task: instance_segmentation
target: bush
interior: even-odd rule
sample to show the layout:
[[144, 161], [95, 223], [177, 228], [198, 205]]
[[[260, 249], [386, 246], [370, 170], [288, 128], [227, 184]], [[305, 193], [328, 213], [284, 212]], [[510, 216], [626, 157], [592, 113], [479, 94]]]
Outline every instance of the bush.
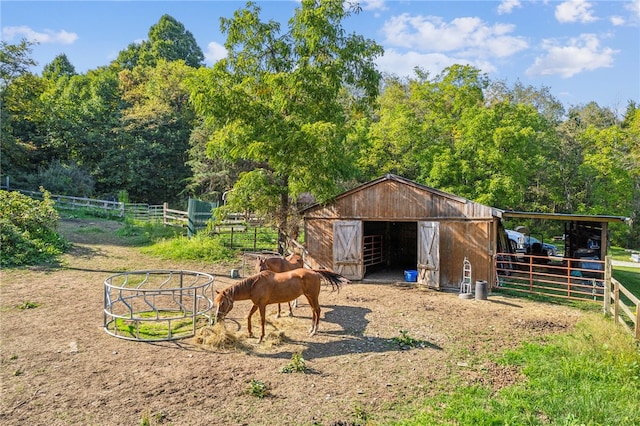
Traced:
[[49, 262], [67, 249], [69, 245], [55, 230], [58, 218], [58, 214], [54, 208], [48, 192], [44, 191], [43, 201], [34, 200], [17, 192], [0, 191], [0, 266], [18, 266]]
[[93, 179], [88, 172], [75, 165], [64, 164], [58, 160], [54, 160], [47, 168], [43, 168], [35, 175], [29, 177], [30, 187], [43, 187], [50, 192], [56, 194], [64, 194], [69, 196], [88, 197], [92, 195], [94, 190], [94, 183]]

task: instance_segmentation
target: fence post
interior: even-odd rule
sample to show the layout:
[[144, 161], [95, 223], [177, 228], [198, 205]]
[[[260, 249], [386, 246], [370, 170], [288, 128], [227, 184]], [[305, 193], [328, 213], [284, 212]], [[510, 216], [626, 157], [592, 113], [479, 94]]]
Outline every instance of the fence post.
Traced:
[[233, 249], [233, 241], [234, 231], [234, 227], [232, 224], [231, 228], [230, 239], [230, 248]]
[[168, 204], [169, 203], [165, 202], [163, 204], [163, 225], [165, 225], [165, 227], [168, 223], [167, 218], [167, 214]]
[[257, 251], [257, 225], [254, 229], [253, 249], [255, 251]]
[[614, 300], [613, 319], [616, 324], [617, 324], [619, 320], [619, 314], [618, 316], [619, 306], [619, 297], [620, 299], [619, 292], [619, 284], [617, 280], [613, 280], [614, 288]]
[[606, 315], [610, 310], [611, 296], [611, 290], [612, 264], [610, 256], [605, 256], [605, 265], [604, 286], [604, 290], [603, 311]]

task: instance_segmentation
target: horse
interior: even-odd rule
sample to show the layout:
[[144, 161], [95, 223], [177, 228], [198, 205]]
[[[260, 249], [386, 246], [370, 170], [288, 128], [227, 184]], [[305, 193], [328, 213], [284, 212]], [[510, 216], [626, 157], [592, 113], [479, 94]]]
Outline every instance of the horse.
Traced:
[[235, 301], [244, 300], [250, 300], [254, 303], [247, 317], [247, 326], [249, 337], [253, 337], [251, 319], [256, 310], [260, 310], [261, 322], [261, 333], [258, 343], [262, 343], [265, 333], [265, 312], [267, 304], [288, 302], [302, 295], [306, 297], [312, 310], [312, 324], [308, 335], [313, 336], [316, 332], [319, 324], [321, 308], [318, 299], [322, 282], [330, 284], [333, 290], [339, 290], [342, 285], [350, 283], [348, 279], [333, 271], [299, 268], [294, 270], [278, 273], [268, 270], [262, 271], [224, 289], [216, 294], [214, 301], [216, 321], [223, 320], [232, 308]]
[[[274, 272], [283, 272], [304, 267], [303, 257], [294, 253], [284, 258], [278, 256], [264, 257], [258, 256], [256, 266], [256, 273], [265, 270], [270, 270]], [[288, 302], [289, 312], [289, 316], [293, 316], [293, 314], [291, 302]], [[276, 318], [281, 317], [281, 306], [279, 303]], [[294, 304], [295, 306], [296, 300], [295, 299]]]

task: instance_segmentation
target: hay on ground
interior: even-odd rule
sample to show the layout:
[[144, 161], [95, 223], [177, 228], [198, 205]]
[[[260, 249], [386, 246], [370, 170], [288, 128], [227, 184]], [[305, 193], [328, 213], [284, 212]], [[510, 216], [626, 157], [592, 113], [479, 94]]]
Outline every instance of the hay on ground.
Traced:
[[207, 326], [199, 329], [195, 337], [195, 342], [206, 347], [222, 349], [238, 347], [239, 341], [235, 333], [227, 330], [224, 324], [224, 322], [220, 321], [211, 326]]

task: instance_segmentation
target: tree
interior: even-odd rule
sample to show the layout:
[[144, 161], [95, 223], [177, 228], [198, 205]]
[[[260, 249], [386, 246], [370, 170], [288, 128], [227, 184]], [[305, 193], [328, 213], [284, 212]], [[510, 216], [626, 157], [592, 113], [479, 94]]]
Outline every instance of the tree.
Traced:
[[252, 161], [260, 173], [267, 173], [269, 185], [264, 192], [277, 194], [280, 206], [276, 221], [280, 232], [280, 249], [283, 250], [290, 198], [308, 190], [321, 200], [336, 193], [337, 183], [351, 176], [356, 153], [350, 150], [346, 142], [349, 131], [350, 114], [376, 100], [380, 78], [373, 61], [383, 49], [372, 41], [354, 34], [346, 35], [341, 22], [350, 14], [341, 0], [303, 0], [289, 23], [288, 33], [280, 34], [280, 25], [273, 21], [263, 23], [259, 18], [260, 9], [251, 1], [230, 19], [221, 18], [221, 29], [227, 36], [228, 57], [215, 65], [213, 69], [200, 69], [192, 85], [192, 94], [197, 110], [215, 129], [210, 142], [210, 151], [233, 161]]
[[60, 54], [50, 63], [44, 66], [42, 73], [43, 78], [55, 80], [63, 76], [70, 77], [76, 74], [75, 68], [70, 62], [65, 54]]
[[1, 84], [0, 89], [4, 89], [16, 78], [28, 73], [30, 68], [38, 64], [31, 56], [33, 43], [23, 38], [20, 43], [16, 45], [12, 45], [5, 41], [0, 41], [0, 80]]
[[157, 204], [167, 201], [176, 201], [183, 191], [190, 176], [190, 170], [187, 165], [190, 135], [195, 125], [195, 114], [189, 102], [189, 93], [184, 83], [193, 70], [182, 61], [168, 62], [161, 59], [155, 67], [136, 66], [132, 71], [125, 70], [120, 73], [120, 83], [123, 93], [122, 99], [128, 104], [122, 113], [123, 144], [126, 148], [125, 155], [127, 168], [126, 187], [132, 199]]
[[44, 126], [41, 125], [42, 113], [42, 105], [40, 97], [46, 88], [45, 82], [39, 77], [29, 72], [30, 67], [35, 66], [36, 62], [31, 57], [33, 43], [27, 41], [23, 39], [19, 44], [13, 45], [4, 41], [0, 43], [0, 114], [0, 167], [4, 175], [9, 176], [16, 182], [23, 182], [27, 175], [36, 171], [43, 160], [40, 149], [43, 143]]
[[161, 59], [169, 62], [181, 60], [191, 67], [200, 67], [204, 60], [204, 55], [191, 32], [186, 30], [184, 25], [169, 15], [164, 14], [158, 22], [150, 28], [148, 34], [148, 40], [138, 44], [133, 42], [124, 50], [119, 53], [117, 61], [122, 68], [131, 69], [137, 65], [154, 67]]

